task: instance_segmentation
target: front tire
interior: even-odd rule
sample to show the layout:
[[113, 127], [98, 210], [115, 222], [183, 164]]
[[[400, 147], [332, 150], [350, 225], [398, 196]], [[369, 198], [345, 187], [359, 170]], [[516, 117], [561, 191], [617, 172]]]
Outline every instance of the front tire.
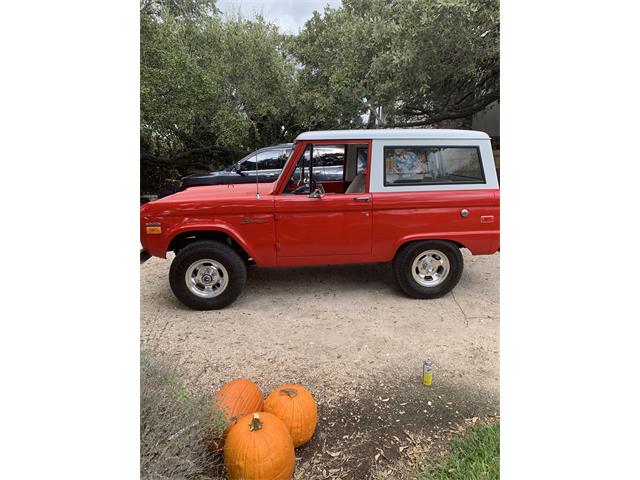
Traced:
[[458, 283], [462, 273], [464, 263], [462, 255], [458, 247], [451, 242], [439, 240], [429, 240], [410, 243], [399, 250], [393, 262], [393, 268], [396, 280], [400, 288], [410, 297], [422, 299], [429, 299], [441, 297], [453, 289]]
[[206, 310], [221, 309], [232, 303], [240, 294], [246, 282], [246, 267], [241, 257], [232, 249], [226, 245], [215, 241], [196, 241], [186, 246], [177, 253], [170, 267], [169, 279], [171, 288], [175, 296], [185, 305], [195, 310]]

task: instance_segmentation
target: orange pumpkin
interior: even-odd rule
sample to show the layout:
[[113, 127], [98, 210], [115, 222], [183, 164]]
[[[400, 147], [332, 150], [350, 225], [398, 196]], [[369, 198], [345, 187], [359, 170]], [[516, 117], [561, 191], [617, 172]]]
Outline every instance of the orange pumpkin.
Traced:
[[214, 397], [214, 402], [216, 407], [223, 412], [227, 420], [228, 424], [224, 431], [222, 438], [215, 438], [210, 436], [206, 439], [209, 450], [213, 453], [219, 453], [230, 429], [236, 422], [241, 417], [252, 413], [261, 411], [263, 407], [263, 394], [259, 387], [248, 379], [237, 379], [224, 384]]
[[317, 425], [317, 406], [310, 392], [305, 387], [295, 384], [288, 384], [275, 389], [267, 398], [264, 405], [264, 411], [272, 413], [282, 420], [289, 429], [294, 445], [296, 448], [308, 442], [311, 438]]
[[250, 414], [241, 418], [230, 428], [224, 447], [224, 458], [229, 480], [290, 480], [295, 469], [295, 453], [293, 444], [287, 428], [279, 418], [272, 414], [264, 412]]

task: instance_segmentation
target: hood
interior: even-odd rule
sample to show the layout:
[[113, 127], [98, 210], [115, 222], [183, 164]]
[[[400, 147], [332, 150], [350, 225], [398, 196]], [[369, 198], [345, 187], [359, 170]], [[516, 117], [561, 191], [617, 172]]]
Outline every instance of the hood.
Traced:
[[246, 212], [248, 207], [257, 212], [264, 210], [270, 212], [273, 208], [273, 199], [270, 195], [275, 187], [275, 183], [262, 183], [258, 184], [261, 199], [256, 199], [256, 184], [235, 184], [191, 187], [185, 190], [145, 204], [141, 206], [141, 215], [150, 217], [161, 216], [214, 216], [219, 213], [233, 213]]
[[190, 187], [183, 191], [164, 198], [161, 200], [183, 201], [209, 199], [247, 197], [255, 197], [257, 184], [260, 195], [269, 195], [275, 187], [275, 182], [269, 183], [253, 183], [235, 184], [213, 185], [198, 186]]

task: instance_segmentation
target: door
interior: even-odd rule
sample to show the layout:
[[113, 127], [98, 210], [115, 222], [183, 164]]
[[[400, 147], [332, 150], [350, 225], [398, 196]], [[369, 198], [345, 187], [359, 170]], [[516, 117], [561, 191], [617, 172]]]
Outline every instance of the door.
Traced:
[[277, 251], [278, 257], [304, 257], [371, 254], [372, 216], [371, 193], [350, 194], [336, 193], [326, 193], [320, 198], [311, 198], [307, 195], [280, 194], [275, 196]]

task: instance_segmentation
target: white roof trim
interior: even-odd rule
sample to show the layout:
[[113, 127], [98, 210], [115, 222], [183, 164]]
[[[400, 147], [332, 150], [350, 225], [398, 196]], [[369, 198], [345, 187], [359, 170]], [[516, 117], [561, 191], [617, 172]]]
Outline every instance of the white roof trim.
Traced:
[[490, 138], [485, 132], [469, 130], [429, 129], [359, 129], [357, 130], [342, 130], [310, 131], [302, 133], [296, 137], [296, 141], [307, 140], [331, 140], [368, 139], [441, 139], [445, 140], [456, 139], [472, 139], [477, 140]]

